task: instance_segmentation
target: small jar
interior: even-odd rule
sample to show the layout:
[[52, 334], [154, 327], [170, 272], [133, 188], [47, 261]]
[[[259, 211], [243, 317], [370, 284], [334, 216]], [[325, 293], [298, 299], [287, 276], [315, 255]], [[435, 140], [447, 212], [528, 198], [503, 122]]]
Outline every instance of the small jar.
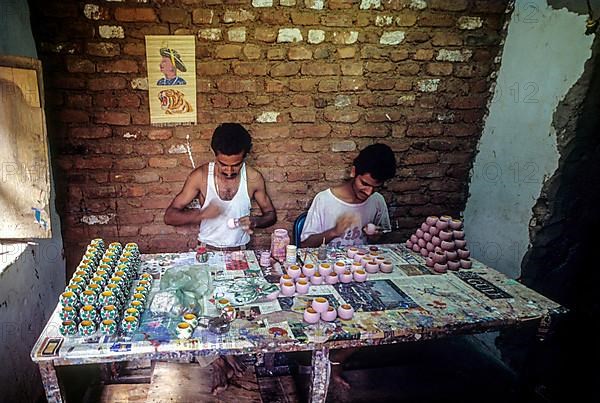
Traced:
[[271, 255], [276, 259], [280, 261], [284, 261], [286, 257], [286, 247], [290, 244], [290, 240], [287, 229], [275, 229], [271, 237]]
[[207, 250], [205, 246], [201, 246], [197, 248], [196, 256], [196, 260], [200, 263], [206, 263], [208, 260], [208, 254]]

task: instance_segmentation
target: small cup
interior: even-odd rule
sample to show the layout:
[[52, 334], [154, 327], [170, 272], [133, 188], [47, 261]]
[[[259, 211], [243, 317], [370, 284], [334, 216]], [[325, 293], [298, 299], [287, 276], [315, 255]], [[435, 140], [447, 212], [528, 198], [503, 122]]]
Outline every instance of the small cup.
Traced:
[[447, 264], [435, 263], [434, 264], [434, 271], [440, 273], [446, 273], [446, 272], [448, 268]]
[[435, 225], [439, 218], [436, 216], [428, 216], [425, 222], [429, 225], [431, 226]]
[[77, 325], [75, 321], [76, 320], [63, 320], [59, 328], [59, 331], [61, 335], [66, 336], [71, 336], [76, 334], [77, 332]]
[[59, 313], [59, 316], [62, 321], [66, 321], [69, 320], [73, 321], [77, 319], [78, 317], [78, 313], [77, 311], [74, 307], [70, 306], [64, 306]]
[[330, 322], [335, 320], [337, 316], [337, 313], [335, 309], [331, 306], [329, 306], [326, 311], [322, 312], [321, 313], [321, 319], [325, 321]]
[[446, 251], [452, 251], [455, 249], [455, 245], [454, 241], [442, 241], [440, 246], [441, 246], [442, 249]]
[[459, 230], [461, 229], [463, 224], [461, 220], [456, 219], [453, 219], [449, 220], [449, 225], [451, 229], [455, 230]]
[[358, 248], [354, 247], [349, 247], [347, 250], [347, 254], [348, 258], [353, 259], [355, 254], [358, 252]]
[[176, 332], [178, 338], [181, 339], [189, 339], [191, 336], [193, 332], [192, 326], [188, 323], [186, 322], [182, 322], [177, 325]]
[[280, 285], [280, 290], [282, 295], [287, 296], [293, 296], [296, 290], [295, 286], [293, 282], [285, 282]]
[[391, 262], [392, 261], [384, 261], [379, 264], [380, 270], [383, 273], [391, 273], [393, 270], [393, 266]]
[[287, 270], [287, 274], [293, 279], [295, 279], [299, 277], [302, 272], [301, 271], [300, 267], [296, 265], [290, 265]]
[[339, 277], [339, 281], [342, 283], [348, 283], [352, 282], [353, 278], [352, 272], [348, 271], [345, 271], [345, 272], [338, 275]]
[[459, 259], [468, 259], [470, 256], [470, 251], [465, 249], [458, 249], [457, 252]]
[[313, 324], [318, 322], [320, 318], [320, 314], [315, 309], [311, 307], [307, 307], [304, 312], [303, 315], [303, 319], [308, 323], [309, 323]]
[[417, 244], [419, 243], [415, 243], [413, 246], [412, 250], [415, 252], [420, 252], [421, 247]]
[[443, 215], [439, 217], [439, 220], [446, 222], [448, 222], [452, 220], [452, 217], [448, 215]]
[[103, 335], [113, 335], [116, 333], [117, 327], [117, 323], [112, 319], [106, 319], [101, 321], [100, 326], [100, 330]]
[[319, 273], [315, 273], [310, 279], [311, 284], [315, 285], [319, 285], [323, 283], [323, 276]]
[[79, 325], [78, 327], [78, 331], [80, 336], [91, 336], [96, 330], [96, 328], [94, 322], [90, 320], [82, 320]]
[[455, 271], [459, 270], [460, 266], [460, 262], [455, 260], [453, 260], [447, 262], [448, 270]]
[[472, 262], [471, 260], [467, 258], [468, 259], [460, 259], [460, 265], [462, 269], [470, 269], [472, 266]]
[[[322, 263], [320, 264], [319, 265], [319, 273], [323, 276], [328, 276], [331, 272], [332, 274], [333, 269], [329, 263]], [[356, 256], [358, 256], [358, 252], [355, 256], [355, 260], [356, 260]], [[362, 254], [363, 256], [365, 255], [363, 254]]]
[[101, 308], [100, 313], [101, 319], [105, 320], [107, 319], [111, 319], [116, 320], [119, 315], [119, 312], [115, 305], [106, 305]]
[[430, 242], [433, 236], [433, 235], [428, 232], [425, 232], [423, 236], [423, 238], [426, 242]]
[[283, 284], [285, 282], [292, 282], [295, 280], [288, 274], [283, 274], [280, 278], [280, 284]]
[[429, 232], [432, 236], [436, 236], [438, 235], [440, 230], [437, 227], [437, 222], [436, 225], [431, 226], [429, 230]]
[[308, 292], [309, 288], [309, 283], [306, 279], [302, 279], [297, 281], [295, 286], [296, 288], [296, 292], [299, 294], [305, 294]]
[[416, 230], [415, 234], [417, 237], [417, 238], [421, 239], [423, 237], [424, 233], [424, 231], [420, 228]]
[[97, 313], [95, 307], [92, 305], [84, 305], [80, 310], [79, 314], [82, 321], [96, 321], [97, 317]]
[[130, 307], [131, 308], [127, 308], [124, 313], [125, 316], [133, 316], [139, 319], [140, 317], [140, 313], [136, 308]]
[[353, 262], [350, 268], [352, 272], [357, 271], [355, 270], [363, 269], [363, 265], [359, 262]]
[[346, 263], [343, 261], [337, 261], [334, 265], [334, 272], [339, 275], [340, 274], [345, 272], [346, 270]]
[[366, 272], [369, 273], [373, 274], [378, 272], [379, 270], [379, 264], [375, 262], [371, 261], [366, 263], [365, 268]]
[[453, 261], [457, 260], [458, 256], [457, 251], [445, 251], [445, 255], [446, 255], [448, 261]]
[[237, 314], [236, 309], [232, 306], [225, 306], [227, 307], [223, 308], [222, 313], [228, 320], [228, 321], [232, 321], [236, 318]]
[[367, 280], [367, 272], [362, 269], [358, 269], [353, 272], [353, 277], [356, 282], [363, 282]]
[[364, 252], [360, 251], [359, 251], [357, 252], [356, 252], [353, 258], [353, 260], [359, 262], [364, 258], [366, 254]]
[[453, 238], [453, 233], [452, 231], [448, 231], [444, 230], [439, 232], [439, 238], [443, 241], [451, 241]]
[[454, 240], [455, 246], [459, 249], [464, 249], [466, 246], [466, 240], [462, 239], [456, 239]]
[[417, 243], [420, 248], [425, 248], [425, 247], [427, 243], [426, 239], [420, 238]]
[[302, 271], [307, 277], [311, 277], [315, 274], [316, 270], [314, 264], [308, 263], [303, 265]]
[[405, 242], [405, 246], [409, 249], [412, 249], [413, 245], [414, 245], [412, 241], [409, 239]]
[[219, 298], [221, 299], [216, 300], [216, 305], [217, 309], [221, 310], [225, 307], [231, 305], [230, 301], [228, 299], [224, 298]]
[[420, 229], [422, 230], [424, 234], [428, 232], [430, 227], [430, 225], [425, 222], [424, 221], [421, 225]]
[[[191, 313], [185, 313], [183, 316], [183, 321], [187, 323], [191, 326], [195, 328], [198, 324], [198, 320], [195, 314]], [[229, 307], [225, 307], [224, 309], [228, 308]]]
[[434, 262], [432, 258], [431, 257], [427, 257], [426, 260], [426, 266], [432, 268], [433, 268], [434, 264]]
[[311, 305], [311, 306], [316, 312], [321, 313], [327, 311], [329, 304], [327, 299], [323, 297], [317, 297], [312, 300]]
[[348, 304], [341, 304], [338, 308], [337, 312], [339, 318], [344, 320], [348, 320], [352, 318], [354, 314], [354, 309]]
[[449, 226], [448, 222], [441, 219], [436, 222], [435, 227], [439, 230], [446, 230]]
[[326, 283], [331, 285], [336, 284], [339, 282], [338, 274], [334, 272], [331, 272], [326, 278]]
[[435, 252], [433, 256], [433, 260], [435, 263], [444, 264], [446, 263], [447, 259], [447, 258], [444, 252]]
[[137, 317], [133, 316], [126, 316], [122, 319], [121, 324], [121, 331], [125, 334], [129, 335], [135, 332], [137, 329], [139, 325], [139, 320]]
[[97, 299], [96, 295], [93, 290], [86, 289], [80, 294], [79, 298], [82, 305], [95, 305]]
[[414, 244], [417, 243], [419, 238], [414, 234], [412, 235], [411, 236], [409, 240]]

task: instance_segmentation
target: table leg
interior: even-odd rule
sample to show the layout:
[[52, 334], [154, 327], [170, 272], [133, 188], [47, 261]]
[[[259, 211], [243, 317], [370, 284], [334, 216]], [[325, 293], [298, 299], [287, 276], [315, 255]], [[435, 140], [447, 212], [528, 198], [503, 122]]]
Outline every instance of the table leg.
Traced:
[[39, 361], [38, 364], [42, 380], [46, 395], [47, 401], [50, 403], [59, 403], [63, 402], [63, 398], [61, 392], [55, 368], [52, 361]]
[[309, 393], [309, 403], [324, 403], [326, 399], [330, 378], [330, 370], [331, 370], [329, 358], [329, 348], [325, 347], [321, 347], [320, 349], [315, 349], [312, 353], [312, 366], [311, 381]]

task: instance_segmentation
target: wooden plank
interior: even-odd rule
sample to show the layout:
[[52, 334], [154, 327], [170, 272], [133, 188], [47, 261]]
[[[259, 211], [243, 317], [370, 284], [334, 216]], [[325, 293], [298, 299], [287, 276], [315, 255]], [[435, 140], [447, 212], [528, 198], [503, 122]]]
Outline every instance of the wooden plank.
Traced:
[[105, 385], [102, 389], [101, 395], [98, 401], [101, 403], [110, 403], [117, 402], [121, 403], [134, 402], [145, 402], [147, 399], [150, 386], [149, 384], [115, 384], [111, 385]]
[[147, 402], [174, 402], [193, 401], [207, 403], [233, 402], [240, 403], [261, 403], [260, 391], [253, 367], [248, 367], [242, 377], [235, 377], [229, 387], [217, 396], [212, 395], [211, 391], [212, 383], [212, 366], [202, 368], [196, 364], [189, 364], [156, 362], [153, 376], [148, 395]]

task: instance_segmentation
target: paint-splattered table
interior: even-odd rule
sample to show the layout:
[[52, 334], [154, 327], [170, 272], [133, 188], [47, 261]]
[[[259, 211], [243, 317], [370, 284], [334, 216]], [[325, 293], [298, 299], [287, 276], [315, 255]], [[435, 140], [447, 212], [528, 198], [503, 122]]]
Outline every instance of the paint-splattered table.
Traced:
[[[140, 328], [131, 336], [104, 336], [97, 334], [86, 337], [64, 337], [59, 333], [60, 319], [58, 314], [61, 307], [57, 306], [32, 351], [31, 358], [39, 365], [48, 401], [63, 401], [54, 366], [117, 362], [138, 359], [192, 361], [195, 357], [220, 354], [258, 354], [298, 351], [312, 351], [313, 369], [310, 395], [312, 402], [324, 402], [330, 375], [329, 350], [339, 348], [368, 346], [430, 339], [458, 334], [479, 333], [535, 321], [545, 328], [553, 316], [564, 312], [564, 308], [521, 284], [476, 261], [469, 270], [435, 274], [426, 267], [422, 258], [401, 245], [379, 245], [379, 252], [394, 264], [392, 273], [370, 274], [367, 282], [311, 286], [308, 294], [268, 299], [265, 292], [270, 283], [278, 283], [279, 272], [274, 267], [260, 268], [254, 252], [210, 252], [208, 263], [197, 264], [193, 253], [143, 255], [141, 270], [153, 274], [154, 281], [147, 309], [142, 316]], [[198, 325], [190, 339], [181, 340], [176, 337], [174, 329], [182, 317], [153, 308], [152, 299], [160, 289], [160, 278], [170, 268], [195, 264], [198, 270], [206, 270], [211, 273], [214, 289], [202, 299], [201, 310], [203, 315], [216, 316], [215, 299], [226, 298], [236, 304], [237, 316], [227, 333], [219, 336]], [[345, 303], [352, 305], [356, 312], [352, 319], [308, 324], [303, 321], [302, 313], [311, 300], [318, 296], [326, 297], [333, 306]], [[349, 260], [343, 249], [329, 249], [327, 261]], [[316, 250], [301, 250], [298, 255], [304, 262], [318, 263]]]

